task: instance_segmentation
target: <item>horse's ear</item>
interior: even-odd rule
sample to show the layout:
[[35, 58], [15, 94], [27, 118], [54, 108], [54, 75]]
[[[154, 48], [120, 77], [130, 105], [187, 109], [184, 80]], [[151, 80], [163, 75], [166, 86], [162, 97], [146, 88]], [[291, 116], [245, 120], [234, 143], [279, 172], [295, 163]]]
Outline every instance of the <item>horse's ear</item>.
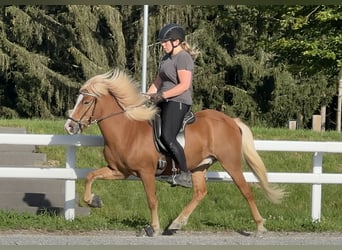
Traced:
[[89, 94], [90, 93], [88, 89], [81, 89], [79, 92], [79, 94]]

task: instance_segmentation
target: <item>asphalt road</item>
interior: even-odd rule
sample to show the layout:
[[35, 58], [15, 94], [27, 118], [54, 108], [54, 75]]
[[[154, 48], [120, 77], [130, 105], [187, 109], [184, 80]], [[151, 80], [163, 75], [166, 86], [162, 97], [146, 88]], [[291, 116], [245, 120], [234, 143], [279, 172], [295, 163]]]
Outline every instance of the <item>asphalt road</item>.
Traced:
[[293, 245], [298, 246], [342, 246], [342, 232], [326, 233], [308, 233], [286, 232], [268, 232], [261, 236], [257, 236], [235, 232], [219, 232], [215, 233], [201, 232], [192, 232], [182, 231], [170, 236], [163, 235], [154, 237], [147, 237], [137, 236], [137, 232], [125, 231], [100, 231], [72, 233], [64, 232], [43, 232], [21, 231], [0, 231], [0, 246], [18, 245], [25, 246], [41, 245], [46, 246], [52, 245], [57, 246], [93, 246], [97, 245], [108, 246], [113, 246], [117, 245], [126, 246], [142, 245], [147, 246], [173, 246], [177, 245], [182, 246], [221, 246], [225, 245], [238, 246], [289, 246]]

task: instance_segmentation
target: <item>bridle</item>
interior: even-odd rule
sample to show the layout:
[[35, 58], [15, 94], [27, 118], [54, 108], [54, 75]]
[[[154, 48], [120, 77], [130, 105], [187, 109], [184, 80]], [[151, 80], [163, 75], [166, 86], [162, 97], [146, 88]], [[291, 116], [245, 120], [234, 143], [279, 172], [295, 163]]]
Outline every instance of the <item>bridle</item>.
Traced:
[[[84, 95], [92, 97], [91, 103], [90, 103], [88, 107], [81, 116], [78, 120], [77, 120], [70, 116], [67, 116], [67, 119], [69, 119], [77, 124], [80, 129], [82, 128], [82, 125], [88, 126], [94, 124], [94, 123], [98, 123], [110, 117], [121, 114], [125, 113], [127, 111], [120, 105], [119, 105], [122, 110], [120, 111], [110, 113], [99, 118], [95, 118], [94, 120], [94, 114], [97, 102], [98, 97], [94, 94], [82, 91], [81, 90], [80, 95]], [[86, 123], [83, 121], [82, 121], [91, 108], [92, 108], [91, 114], [88, 119]], [[116, 99], [114, 95], [113, 97], [115, 99]]]
[[[78, 120], [77, 120], [70, 116], [67, 116], [67, 119], [69, 119], [77, 124], [80, 130], [82, 127], [82, 125], [88, 126], [94, 124], [94, 123], [98, 123], [110, 117], [122, 114], [126, 112], [130, 109], [139, 107], [144, 105], [144, 103], [136, 106], [125, 108], [121, 105], [120, 104], [117, 99], [114, 95], [112, 96], [114, 100], [117, 103], [121, 110], [110, 113], [99, 118], [94, 118], [94, 114], [97, 102], [98, 96], [94, 94], [83, 91], [80, 91], [80, 95], [84, 95], [92, 97], [91, 103], [90, 103], [88, 107], [81, 116]], [[88, 119], [86, 123], [82, 122], [83, 119], [91, 108], [92, 108], [91, 114]]]

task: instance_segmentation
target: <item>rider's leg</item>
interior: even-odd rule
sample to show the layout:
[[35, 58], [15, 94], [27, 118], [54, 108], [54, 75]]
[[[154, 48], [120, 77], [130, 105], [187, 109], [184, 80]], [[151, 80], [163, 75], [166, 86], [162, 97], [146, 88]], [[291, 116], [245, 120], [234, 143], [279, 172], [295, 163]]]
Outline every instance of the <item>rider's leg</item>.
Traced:
[[179, 179], [177, 184], [187, 186], [191, 186], [191, 177], [190, 173], [187, 168], [186, 160], [183, 148], [176, 139], [178, 133], [181, 128], [184, 118], [186, 114], [189, 110], [190, 106], [181, 103], [169, 101], [161, 104], [161, 116], [162, 122], [161, 139], [168, 151], [169, 151], [181, 170], [181, 175], [176, 176], [175, 180]]

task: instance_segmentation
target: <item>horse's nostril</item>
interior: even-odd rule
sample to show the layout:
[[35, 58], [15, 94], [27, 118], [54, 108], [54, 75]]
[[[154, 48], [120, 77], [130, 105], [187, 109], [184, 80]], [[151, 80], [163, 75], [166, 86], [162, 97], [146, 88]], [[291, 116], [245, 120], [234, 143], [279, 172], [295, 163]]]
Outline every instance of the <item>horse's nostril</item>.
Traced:
[[72, 126], [70, 122], [66, 122], [65, 126], [64, 124], [64, 129], [66, 130], [68, 134], [73, 134], [74, 132], [74, 126]]

